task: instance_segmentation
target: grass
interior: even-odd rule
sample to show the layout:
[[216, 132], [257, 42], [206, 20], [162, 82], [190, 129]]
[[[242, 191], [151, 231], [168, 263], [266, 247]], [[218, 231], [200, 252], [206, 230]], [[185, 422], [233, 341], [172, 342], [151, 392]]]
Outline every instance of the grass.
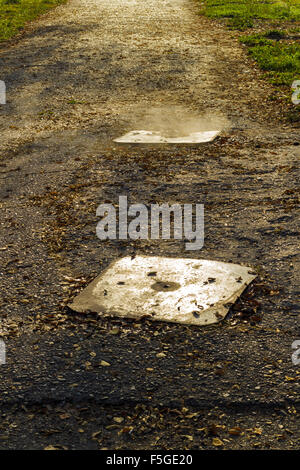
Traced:
[[300, 20], [300, 4], [299, 0], [289, 0], [285, 1], [273, 0], [206, 0], [202, 10], [205, 15], [212, 18], [229, 18], [229, 25], [233, 26], [252, 27], [254, 19], [285, 21], [296, 21]]
[[[262, 70], [266, 72], [269, 79], [274, 85], [280, 85], [291, 86], [294, 79], [300, 79], [300, 29], [297, 25], [298, 20], [300, 23], [300, 0], [289, 0], [285, 1], [271, 0], [206, 0], [201, 10], [202, 13], [211, 18], [225, 18], [226, 22], [230, 29], [234, 29], [245, 32], [240, 38], [241, 42], [247, 46], [250, 54], [256, 61]], [[280, 29], [269, 29], [275, 24], [281, 28], [287, 27], [286, 30]], [[260, 33], [249, 34], [251, 29], [255, 31], [256, 28]]]
[[[275, 85], [285, 85], [290, 86], [295, 79], [300, 79], [300, 44], [289, 40], [289, 35], [285, 34], [280, 31], [270, 31], [263, 34], [256, 34], [250, 35], [240, 38], [241, 42], [248, 46], [250, 55], [254, 58], [262, 70], [266, 72], [270, 81]], [[277, 34], [278, 39], [275, 38]]]
[[[240, 31], [240, 41], [247, 46], [249, 53], [264, 72], [267, 78], [278, 90], [282, 90], [282, 96], [289, 96], [290, 103], [291, 86], [294, 80], [300, 80], [300, 0], [288, 0], [284, 1], [274, 0], [207, 0], [202, 3], [200, 12], [211, 18], [219, 18], [226, 23], [230, 29]], [[288, 105], [288, 112], [292, 115], [292, 119], [300, 122], [300, 105], [294, 106]]]
[[58, 5], [64, 2], [66, 0], [0, 0], [0, 42], [10, 39], [22, 29], [27, 22], [33, 20], [41, 14]]

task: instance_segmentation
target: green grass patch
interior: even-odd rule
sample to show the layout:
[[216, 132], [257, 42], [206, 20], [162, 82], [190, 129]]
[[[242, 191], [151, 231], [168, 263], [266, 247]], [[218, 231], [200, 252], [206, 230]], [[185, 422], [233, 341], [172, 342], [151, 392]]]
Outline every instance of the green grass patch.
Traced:
[[[296, 21], [300, 21], [300, 0], [288, 0], [284, 1], [274, 0], [206, 0], [200, 12], [212, 18], [225, 18], [230, 29], [236, 29], [241, 31], [245, 31], [249, 34], [248, 30], [259, 31], [259, 33], [247, 35], [243, 34], [240, 39], [248, 48], [250, 54], [257, 62], [262, 70], [266, 72], [270, 81], [275, 85], [284, 85], [291, 86], [294, 79], [300, 79], [300, 28]], [[280, 29], [275, 30], [269, 28], [274, 27], [274, 22]]]
[[267, 72], [270, 81], [276, 85], [286, 85], [291, 86], [294, 79], [300, 79], [300, 43], [288, 42], [288, 36], [283, 36], [283, 40], [277, 39], [269, 39], [278, 35], [278, 37], [284, 34], [280, 32], [271, 31], [264, 34], [258, 34], [250, 35], [240, 38], [241, 42], [248, 46], [250, 55], [256, 60], [262, 70]]
[[229, 18], [229, 24], [231, 27], [236, 25], [238, 29], [243, 28], [248, 25], [252, 26], [254, 18], [255, 19], [285, 21], [295, 21], [300, 20], [300, 4], [299, 0], [288, 0], [284, 1], [276, 0], [206, 0], [205, 4], [202, 9], [202, 12], [207, 16], [213, 18]]
[[294, 122], [300, 122], [300, 105], [291, 105], [291, 85], [296, 80], [300, 80], [300, 0], [288, 0], [284, 1], [274, 0], [204, 0], [204, 6], [202, 1], [200, 13], [212, 18], [219, 18], [226, 23], [229, 28], [240, 31], [240, 41], [247, 46], [249, 53], [265, 73], [266, 77], [273, 84], [277, 101], [285, 102], [288, 120]]
[[0, 0], [0, 42], [10, 39], [22, 29], [27, 22], [33, 20], [41, 14], [58, 5], [65, 2], [65, 0]]
[[228, 28], [233, 30], [236, 29], [241, 31], [245, 31], [246, 30], [253, 27], [253, 22], [251, 18], [235, 17], [231, 17], [233, 18], [228, 19], [227, 24]]

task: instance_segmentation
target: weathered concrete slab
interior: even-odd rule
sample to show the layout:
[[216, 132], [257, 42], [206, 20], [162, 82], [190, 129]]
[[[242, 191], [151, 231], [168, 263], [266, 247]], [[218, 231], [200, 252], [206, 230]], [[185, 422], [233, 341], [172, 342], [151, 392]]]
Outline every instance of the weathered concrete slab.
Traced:
[[159, 132], [142, 130], [135, 130], [137, 131], [132, 131], [119, 138], [115, 139], [114, 142], [121, 143], [172, 143], [176, 144], [181, 143], [204, 143], [208, 142], [213, 141], [220, 132], [219, 130], [196, 132], [190, 133], [189, 135], [176, 137], [168, 137], [163, 135]]
[[78, 312], [92, 311], [118, 317], [140, 318], [146, 315], [153, 320], [199, 325], [207, 325], [219, 322], [225, 317], [231, 304], [237, 299], [245, 288], [256, 276], [249, 267], [233, 264], [206, 260], [177, 258], [137, 256], [133, 260], [130, 256], [119, 259], [113, 263], [74, 299], [73, 303], [68, 306]]

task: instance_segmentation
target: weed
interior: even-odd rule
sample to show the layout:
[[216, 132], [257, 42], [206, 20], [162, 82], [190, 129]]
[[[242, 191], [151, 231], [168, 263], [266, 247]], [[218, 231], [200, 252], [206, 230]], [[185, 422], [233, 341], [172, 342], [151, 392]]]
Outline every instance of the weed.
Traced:
[[32, 20], [41, 14], [58, 5], [65, 2], [65, 0], [0, 0], [0, 42], [10, 39], [22, 29], [27, 22]]

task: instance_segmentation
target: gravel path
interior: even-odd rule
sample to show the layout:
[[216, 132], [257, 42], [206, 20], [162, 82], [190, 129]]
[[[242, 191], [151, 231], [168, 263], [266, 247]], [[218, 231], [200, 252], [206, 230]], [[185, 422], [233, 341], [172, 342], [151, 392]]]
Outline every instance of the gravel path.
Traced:
[[[0, 55], [1, 79], [7, 83], [7, 105], [0, 108], [0, 171], [1, 217], [0, 248], [3, 261], [0, 324], [7, 346], [7, 364], [1, 367], [0, 399], [2, 404], [1, 448], [43, 448], [50, 444], [71, 448], [162, 448], [211, 448], [217, 435], [225, 448], [296, 448], [300, 441], [297, 426], [299, 368], [291, 363], [291, 343], [299, 337], [297, 291], [299, 218], [296, 212], [299, 190], [299, 129], [282, 124], [280, 114], [268, 98], [271, 91], [232, 32], [197, 15], [196, 5], [188, 0], [88, 1], [72, 0], [30, 25], [21, 37], [3, 46]], [[69, 300], [117, 256], [136, 253], [191, 257], [180, 241], [99, 242], [95, 234], [97, 206], [105, 201], [116, 204], [120, 194], [127, 194], [131, 202], [205, 203], [206, 225], [205, 247], [195, 257], [249, 264], [258, 270], [261, 278], [223, 324], [205, 329], [157, 323], [122, 321], [75, 315], [64, 307]], [[223, 126], [222, 136], [213, 143], [198, 147], [117, 147], [111, 139], [132, 129], [153, 126], [185, 131], [196, 126]], [[174, 413], [181, 417], [174, 436]], [[234, 424], [242, 430], [235, 435], [229, 432]], [[111, 367], [101, 368], [101, 360], [109, 362]], [[134, 428], [128, 439], [126, 427]], [[164, 350], [165, 358], [155, 356]], [[122, 422], [112, 420], [121, 414]]]

